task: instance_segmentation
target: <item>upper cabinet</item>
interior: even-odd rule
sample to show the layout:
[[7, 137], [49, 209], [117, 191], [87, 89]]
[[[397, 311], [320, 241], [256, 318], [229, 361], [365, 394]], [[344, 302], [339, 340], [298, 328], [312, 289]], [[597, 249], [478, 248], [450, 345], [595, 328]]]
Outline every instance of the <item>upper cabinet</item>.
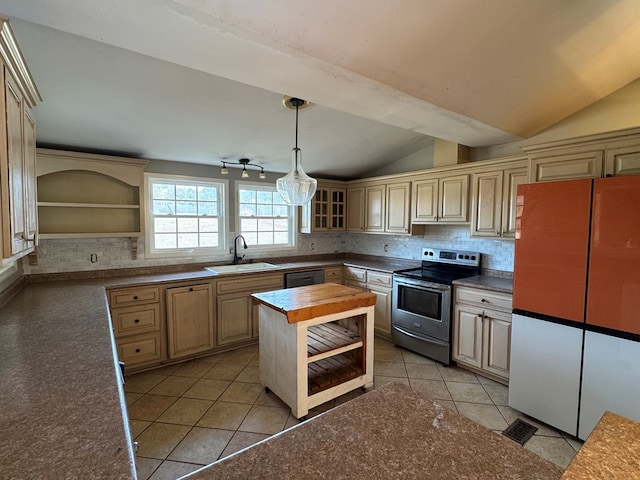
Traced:
[[37, 241], [38, 228], [36, 208], [35, 157], [35, 122], [31, 110], [42, 100], [36, 87], [7, 20], [0, 17], [0, 77], [3, 87], [0, 103], [3, 112], [0, 133], [0, 183], [0, 232], [1, 236], [0, 249], [2, 259], [12, 261], [34, 251]]
[[371, 233], [410, 234], [410, 182], [391, 179], [384, 183], [377, 179], [372, 181], [358, 181], [358, 187], [350, 187], [347, 192], [348, 196], [348, 208], [347, 231], [358, 231]]
[[142, 200], [143, 171], [146, 161], [116, 157], [53, 150], [37, 149], [38, 212], [41, 238], [101, 237], [140, 237], [143, 233]]
[[344, 231], [346, 227], [346, 187], [344, 182], [319, 180], [316, 192], [312, 200], [301, 208], [300, 233], [325, 232], [335, 232]]
[[518, 185], [528, 183], [527, 162], [525, 157], [506, 159], [504, 164], [476, 170], [472, 175], [472, 192], [471, 235], [477, 237], [486, 237], [515, 238], [515, 229], [517, 190]]
[[464, 224], [468, 222], [468, 206], [469, 174], [447, 174], [443, 172], [438, 175], [434, 174], [424, 175], [413, 181], [412, 196], [412, 206], [411, 222], [415, 224], [446, 223]]
[[523, 147], [529, 158], [529, 182], [538, 182], [625, 175], [634, 174], [640, 174], [640, 128], [634, 128], [625, 130], [558, 141], [545, 144]]

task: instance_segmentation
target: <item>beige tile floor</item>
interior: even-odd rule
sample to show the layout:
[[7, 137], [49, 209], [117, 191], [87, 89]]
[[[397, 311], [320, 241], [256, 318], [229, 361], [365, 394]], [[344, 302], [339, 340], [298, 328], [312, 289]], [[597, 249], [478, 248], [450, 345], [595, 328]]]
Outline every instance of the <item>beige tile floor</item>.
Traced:
[[[298, 423], [287, 406], [271, 393], [265, 393], [259, 382], [259, 364], [258, 345], [133, 375], [126, 377], [125, 391], [133, 438], [140, 444], [136, 460], [139, 479], [174, 479], [255, 443]], [[375, 338], [375, 388], [393, 381], [405, 383], [463, 415], [495, 431], [502, 431], [518, 416], [534, 424], [540, 429], [523, 447], [565, 468], [581, 446], [580, 442], [521, 414], [507, 406], [507, 388], [500, 384], [457, 367], [445, 367], [406, 350], [394, 347], [390, 342]], [[309, 418], [363, 393], [357, 390], [311, 410]]]

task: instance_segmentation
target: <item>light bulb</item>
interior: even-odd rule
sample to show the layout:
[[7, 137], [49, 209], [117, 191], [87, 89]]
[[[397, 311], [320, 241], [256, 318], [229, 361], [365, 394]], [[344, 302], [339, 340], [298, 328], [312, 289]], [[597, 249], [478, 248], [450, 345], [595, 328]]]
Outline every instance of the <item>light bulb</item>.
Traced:
[[261, 168], [261, 173], [260, 171], [259, 178], [262, 179], [266, 179], [266, 175], [263, 168]]
[[246, 169], [246, 168], [247, 167], [243, 168], [241, 175], [242, 178], [249, 178], [249, 175]]
[[228, 170], [226, 166], [227, 165], [223, 163], [223, 167], [221, 169], [220, 173], [223, 175], [228, 175]]

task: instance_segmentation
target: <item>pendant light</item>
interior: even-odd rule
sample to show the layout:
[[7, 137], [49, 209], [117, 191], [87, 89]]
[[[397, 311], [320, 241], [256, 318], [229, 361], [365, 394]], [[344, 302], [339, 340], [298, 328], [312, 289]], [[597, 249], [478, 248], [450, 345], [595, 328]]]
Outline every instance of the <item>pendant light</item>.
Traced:
[[300, 107], [304, 107], [309, 104], [302, 99], [285, 97], [284, 104], [289, 108], [295, 108], [296, 112], [295, 143], [295, 148], [292, 149], [292, 164], [291, 171], [283, 177], [278, 179], [276, 183], [277, 189], [284, 201], [290, 205], [307, 205], [314, 195], [317, 187], [317, 181], [306, 174], [302, 168], [301, 151], [298, 147], [298, 112]]

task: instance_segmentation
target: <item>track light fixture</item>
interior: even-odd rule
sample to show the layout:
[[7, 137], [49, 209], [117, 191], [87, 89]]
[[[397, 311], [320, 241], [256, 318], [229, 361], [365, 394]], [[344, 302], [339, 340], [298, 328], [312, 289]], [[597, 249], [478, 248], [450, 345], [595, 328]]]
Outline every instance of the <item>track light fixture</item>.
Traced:
[[255, 167], [260, 169], [259, 178], [265, 180], [266, 176], [264, 169], [261, 165], [250, 163], [250, 160], [246, 158], [241, 158], [238, 162], [228, 161], [222, 161], [222, 166], [220, 174], [228, 176], [229, 172], [226, 166], [228, 164], [238, 165], [242, 165], [243, 167], [241, 175], [242, 178], [249, 178], [249, 173], [245, 167], [250, 166]]

